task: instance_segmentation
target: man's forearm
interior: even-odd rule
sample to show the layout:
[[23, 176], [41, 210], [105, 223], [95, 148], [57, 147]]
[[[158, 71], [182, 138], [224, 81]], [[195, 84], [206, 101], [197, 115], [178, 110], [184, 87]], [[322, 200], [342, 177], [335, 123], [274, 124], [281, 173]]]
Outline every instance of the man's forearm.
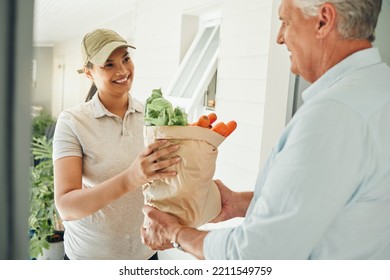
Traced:
[[203, 245], [205, 236], [208, 234], [208, 231], [202, 231], [188, 227], [182, 227], [178, 232], [174, 241], [180, 245], [184, 251], [193, 255], [197, 258], [200, 259], [204, 259]]
[[247, 210], [251, 201], [253, 197], [253, 192], [242, 192], [238, 193], [235, 193], [240, 197], [234, 201], [236, 201], [237, 215], [236, 217], [245, 217]]
[[[174, 241], [180, 245], [184, 251], [189, 253], [193, 255], [199, 259], [205, 259], [203, 247], [205, 237], [208, 233], [208, 231], [202, 231], [192, 228], [184, 226], [177, 230], [175, 234]], [[236, 206], [238, 217], [244, 217], [248, 208], [249, 204], [253, 197], [253, 192], [242, 192], [237, 194], [238, 197]]]

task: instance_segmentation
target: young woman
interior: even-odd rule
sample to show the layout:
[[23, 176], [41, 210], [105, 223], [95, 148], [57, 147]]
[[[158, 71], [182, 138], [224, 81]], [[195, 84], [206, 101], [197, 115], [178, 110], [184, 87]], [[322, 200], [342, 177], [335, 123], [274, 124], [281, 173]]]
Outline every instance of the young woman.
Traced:
[[134, 48], [119, 35], [111, 30], [99, 29], [85, 35], [81, 45], [84, 68], [78, 72], [84, 72], [98, 90], [88, 102], [62, 112], [58, 118], [54, 136], [53, 149], [55, 192], [55, 200], [56, 206], [64, 222], [65, 230], [64, 242], [66, 259], [156, 259], [156, 253], [141, 243], [139, 228], [143, 222], [143, 215], [141, 211], [143, 200], [141, 186], [151, 180], [176, 176], [174, 172], [165, 171], [166, 168], [177, 163], [180, 159], [170, 155], [179, 148], [163, 141], [153, 143], [145, 149], [143, 142], [143, 106], [129, 95], [134, 76], [134, 66], [127, 48]]

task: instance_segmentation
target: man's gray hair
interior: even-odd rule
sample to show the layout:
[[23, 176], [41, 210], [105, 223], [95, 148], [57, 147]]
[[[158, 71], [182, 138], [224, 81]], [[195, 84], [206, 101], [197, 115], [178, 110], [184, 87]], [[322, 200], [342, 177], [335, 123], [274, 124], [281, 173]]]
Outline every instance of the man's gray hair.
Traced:
[[382, 3], [382, 0], [293, 0], [295, 5], [300, 8], [305, 16], [309, 17], [317, 15], [319, 7], [325, 3], [331, 3], [336, 7], [338, 18], [337, 27], [340, 34], [342, 35], [344, 39], [367, 39], [372, 43], [375, 39], [375, 30]]

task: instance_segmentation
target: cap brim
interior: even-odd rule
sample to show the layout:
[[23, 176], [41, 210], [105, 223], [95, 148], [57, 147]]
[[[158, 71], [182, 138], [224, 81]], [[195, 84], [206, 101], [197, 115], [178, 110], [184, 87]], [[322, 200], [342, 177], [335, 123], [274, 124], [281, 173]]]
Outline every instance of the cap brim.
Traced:
[[[119, 48], [125, 47], [129, 47], [135, 49], [137, 49], [133, 46], [122, 42], [111, 42], [104, 47], [93, 57], [89, 60], [91, 63], [103, 66], [104, 64], [112, 53], [114, 51]], [[84, 69], [83, 68], [77, 70], [78, 74], [80, 74], [84, 73]]]
[[112, 53], [114, 51], [119, 48], [125, 47], [129, 47], [135, 49], [135, 47], [125, 43], [116, 41], [117, 42], [112, 42], [106, 45], [97, 53], [91, 58], [88, 60], [94, 64], [101, 66], [105, 65], [104, 64]]

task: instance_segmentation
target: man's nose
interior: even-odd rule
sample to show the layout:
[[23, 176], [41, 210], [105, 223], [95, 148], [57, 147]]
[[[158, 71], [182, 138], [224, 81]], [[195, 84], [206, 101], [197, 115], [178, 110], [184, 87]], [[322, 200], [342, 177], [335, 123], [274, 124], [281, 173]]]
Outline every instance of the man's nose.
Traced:
[[280, 28], [278, 33], [277, 36], [276, 42], [279, 44], [284, 44], [284, 34], [282, 28]]

